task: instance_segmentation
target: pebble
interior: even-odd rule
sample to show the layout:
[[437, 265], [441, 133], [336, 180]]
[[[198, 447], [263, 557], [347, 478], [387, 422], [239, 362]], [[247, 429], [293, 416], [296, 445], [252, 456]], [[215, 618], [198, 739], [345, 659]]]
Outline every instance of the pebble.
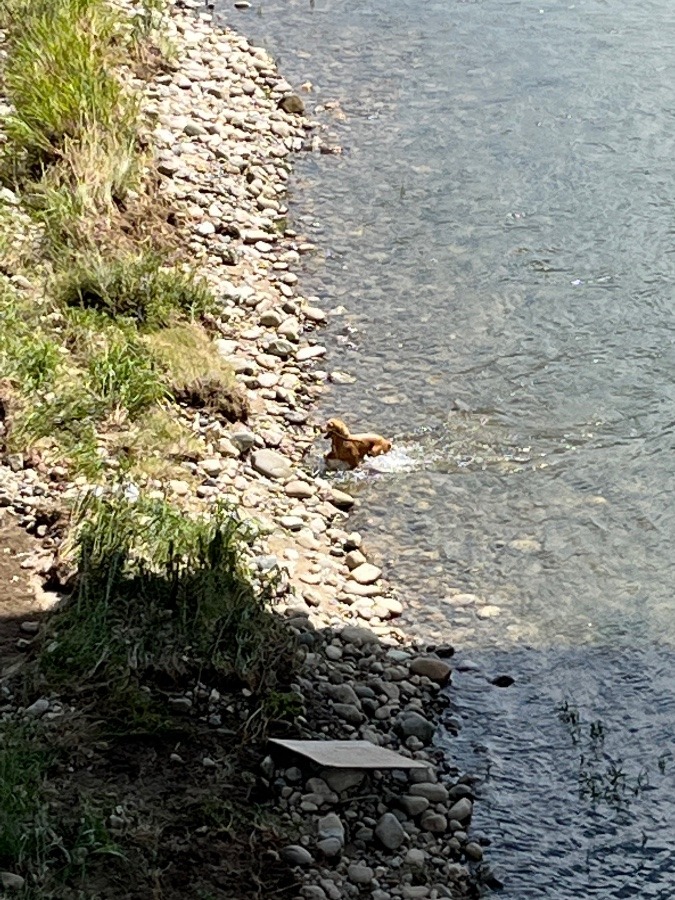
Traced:
[[403, 795], [399, 801], [402, 808], [409, 816], [416, 817], [427, 809], [431, 802], [426, 798], [422, 796], [415, 796]]
[[363, 563], [350, 571], [350, 578], [354, 579], [358, 584], [365, 585], [370, 585], [377, 581], [381, 576], [383, 570], [369, 563]]
[[481, 619], [487, 619], [496, 617], [501, 614], [501, 607], [494, 605], [484, 605], [486, 606], [479, 607], [476, 611], [476, 615]]
[[177, 496], [187, 496], [190, 492], [190, 487], [189, 483], [183, 480], [178, 480], [174, 479], [169, 481], [169, 490]]
[[200, 467], [204, 473], [210, 476], [217, 476], [223, 471], [224, 465], [221, 459], [215, 458], [211, 459], [206, 459], [200, 462]]
[[362, 885], [367, 885], [371, 883], [374, 877], [374, 870], [369, 866], [361, 864], [353, 864], [348, 867], [347, 875], [349, 879], [353, 884]]
[[410, 669], [411, 673], [424, 676], [439, 684], [444, 685], [449, 681], [451, 673], [451, 667], [446, 663], [436, 657], [431, 656], [427, 657], [418, 657], [410, 662]]
[[292, 469], [288, 460], [281, 454], [275, 451], [267, 449], [255, 450], [251, 455], [251, 464], [256, 471], [272, 479], [284, 479], [289, 477], [292, 473]]
[[430, 743], [435, 733], [435, 725], [426, 719], [419, 713], [412, 711], [407, 711], [400, 715], [397, 720], [397, 727], [404, 737], [408, 737], [413, 736], [419, 739], [425, 745]]
[[347, 493], [338, 489], [331, 489], [329, 497], [331, 503], [340, 509], [348, 509], [355, 505], [355, 499]]
[[435, 813], [428, 809], [420, 818], [420, 824], [423, 830], [435, 833], [443, 833], [447, 830], [448, 822], [445, 816], [439, 813]]
[[1, 871], [0, 874], [0, 883], [5, 891], [19, 891], [23, 889], [26, 880], [21, 876], [17, 874], [5, 871]]
[[397, 850], [405, 840], [405, 832], [400, 822], [393, 813], [385, 813], [379, 820], [375, 828], [375, 834], [383, 846], [390, 850]]
[[300, 845], [295, 844], [284, 847], [280, 852], [282, 859], [292, 865], [309, 866], [313, 860], [312, 856], [308, 850]]
[[350, 550], [345, 557], [345, 563], [350, 570], [354, 569], [367, 562], [365, 555], [359, 550]]
[[295, 354], [295, 359], [299, 362], [303, 362], [323, 356], [327, 352], [326, 347], [315, 345], [300, 348]]
[[330, 684], [326, 686], [326, 690], [329, 696], [335, 701], [341, 703], [350, 703], [358, 706], [359, 701], [358, 697], [353, 687], [348, 684], [340, 684], [334, 685]]
[[298, 531], [304, 527], [304, 521], [302, 518], [295, 516], [282, 516], [279, 521], [283, 527], [291, 531]]
[[354, 725], [359, 725], [364, 719], [364, 715], [356, 705], [347, 703], [334, 703], [333, 708], [336, 714], [345, 721]]
[[358, 769], [330, 769], [324, 775], [325, 779], [330, 788], [339, 794], [341, 794], [361, 784], [365, 776], [363, 771]]
[[462, 798], [452, 805], [448, 811], [448, 815], [449, 819], [455, 819], [460, 822], [463, 822], [471, 817], [473, 809], [472, 801], [467, 798]]
[[255, 434], [249, 430], [239, 429], [230, 433], [229, 438], [230, 442], [241, 452], [245, 452], [255, 445]]
[[296, 480], [290, 482], [285, 485], [285, 492], [289, 497], [301, 499], [313, 496], [316, 492], [316, 488], [307, 482]]
[[318, 836], [320, 840], [331, 839], [338, 840], [340, 847], [344, 846], [345, 836], [345, 830], [342, 822], [336, 813], [328, 813], [319, 820], [318, 825]]
[[303, 316], [310, 321], [321, 325], [327, 321], [327, 314], [321, 309], [317, 307], [307, 306], [301, 310]]
[[[320, 886], [316, 885], [305, 885], [302, 889], [302, 897], [306, 900], [326, 900], [326, 894]], [[244, 0], [247, 6], [251, 5]], [[238, 0], [238, 2], [242, 2], [242, 0]]]
[[464, 847], [464, 852], [467, 858], [472, 861], [477, 862], [481, 861], [483, 858], [483, 849], [477, 842], [467, 842]]
[[340, 633], [340, 637], [343, 643], [350, 644], [360, 647], [370, 643], [376, 643], [378, 639], [376, 635], [368, 629], [357, 626], [345, 626]]
[[49, 710], [50, 704], [49, 700], [45, 698], [40, 698], [28, 707], [25, 710], [25, 714], [34, 717], [40, 717]]
[[422, 782], [411, 785], [409, 789], [411, 795], [413, 796], [426, 798], [430, 803], [447, 803], [449, 795], [448, 789], [444, 785], [439, 783]]

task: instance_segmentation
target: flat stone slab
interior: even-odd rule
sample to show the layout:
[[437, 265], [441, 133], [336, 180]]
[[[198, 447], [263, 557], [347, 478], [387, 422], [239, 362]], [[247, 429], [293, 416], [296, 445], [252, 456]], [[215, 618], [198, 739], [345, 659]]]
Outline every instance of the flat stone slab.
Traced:
[[390, 750], [383, 748], [364, 740], [352, 741], [339, 741], [270, 739], [270, 743], [292, 751], [309, 759], [326, 768], [371, 769], [412, 769], [429, 768], [430, 764], [424, 761], [411, 759]]

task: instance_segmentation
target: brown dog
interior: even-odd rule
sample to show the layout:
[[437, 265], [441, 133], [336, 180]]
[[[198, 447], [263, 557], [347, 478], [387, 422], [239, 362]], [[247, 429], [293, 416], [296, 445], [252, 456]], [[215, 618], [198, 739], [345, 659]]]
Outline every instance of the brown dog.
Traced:
[[332, 443], [331, 450], [326, 454], [325, 459], [328, 464], [338, 461], [345, 463], [350, 469], [356, 468], [363, 460], [365, 456], [377, 456], [390, 452], [392, 445], [391, 441], [377, 434], [371, 433], [351, 434], [345, 423], [341, 419], [333, 418], [326, 423], [325, 437], [330, 438]]

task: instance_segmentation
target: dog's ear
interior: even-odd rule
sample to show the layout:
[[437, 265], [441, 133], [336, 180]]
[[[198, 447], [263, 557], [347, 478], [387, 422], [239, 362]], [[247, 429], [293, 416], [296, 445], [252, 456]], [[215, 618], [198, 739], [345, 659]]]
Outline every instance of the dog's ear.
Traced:
[[347, 427], [342, 420], [335, 418], [330, 418], [326, 424], [326, 434], [328, 435], [335, 434], [341, 436], [345, 436], [349, 434]]

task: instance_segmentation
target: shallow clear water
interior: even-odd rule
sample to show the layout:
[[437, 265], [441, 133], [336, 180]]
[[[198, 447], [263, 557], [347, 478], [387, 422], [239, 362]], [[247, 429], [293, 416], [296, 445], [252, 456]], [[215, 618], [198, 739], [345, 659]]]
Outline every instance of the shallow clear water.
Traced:
[[[380, 473], [370, 471], [352, 485], [364, 501], [353, 525], [363, 525], [371, 550], [385, 562], [411, 612], [406, 626], [434, 639], [453, 640], [479, 667], [456, 676], [461, 731], [447, 746], [460, 763], [486, 774], [475, 824], [493, 841], [489, 856], [504, 874], [506, 897], [669, 897], [675, 890], [675, 814], [672, 767], [675, 633], [675, 505], [675, 100], [670, 69], [675, 53], [675, 6], [669, 2], [469, 0], [256, 0], [245, 14], [221, 3], [230, 22], [273, 51], [289, 80], [315, 84], [308, 104], [338, 99], [340, 107], [321, 114], [343, 156], [304, 155], [296, 161], [294, 220], [322, 249], [308, 262], [301, 288], [349, 311], [331, 321], [327, 369], [353, 373], [356, 382], [331, 389], [324, 412], [395, 437], [402, 465]], [[625, 772], [628, 793], [645, 766], [651, 783], [629, 801], [603, 795], [606, 773]], [[559, 711], [563, 701], [581, 717], [576, 745]], [[501, 672], [517, 678], [509, 689], [494, 688], [488, 678]], [[589, 731], [599, 721], [604, 741]]]

